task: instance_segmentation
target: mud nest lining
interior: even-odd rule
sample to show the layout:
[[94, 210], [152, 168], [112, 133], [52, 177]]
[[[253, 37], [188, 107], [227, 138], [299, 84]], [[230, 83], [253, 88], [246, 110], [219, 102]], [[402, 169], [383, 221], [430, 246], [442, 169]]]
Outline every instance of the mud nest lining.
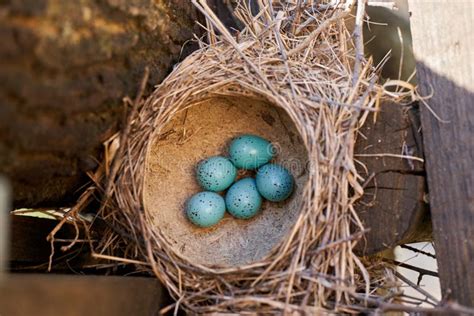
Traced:
[[[255, 262], [267, 255], [288, 231], [295, 221], [301, 208], [303, 188], [307, 181], [306, 165], [308, 160], [308, 155], [295, 127], [285, 112], [264, 101], [247, 97], [219, 97], [206, 100], [179, 113], [165, 126], [153, 142], [149, 151], [146, 165], [144, 187], [144, 209], [153, 216], [154, 223], [168, 240], [188, 261], [208, 266], [236, 266]], [[264, 202], [262, 210], [257, 217], [251, 220], [238, 220], [227, 214], [219, 224], [209, 229], [198, 228], [189, 222], [184, 213], [185, 203], [191, 196], [201, 190], [194, 177], [197, 163], [206, 157], [226, 154], [229, 141], [241, 133], [257, 134], [273, 142], [278, 156], [275, 161], [284, 165], [295, 175], [295, 192], [288, 201], [277, 203]]]

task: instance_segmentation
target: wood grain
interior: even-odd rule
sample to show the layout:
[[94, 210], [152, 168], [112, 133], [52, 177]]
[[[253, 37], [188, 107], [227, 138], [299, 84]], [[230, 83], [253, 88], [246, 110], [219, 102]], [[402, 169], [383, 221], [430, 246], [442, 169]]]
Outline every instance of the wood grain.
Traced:
[[[43, 272], [47, 272], [48, 268], [49, 258], [51, 254], [51, 245], [46, 239], [48, 235], [58, 223], [57, 221], [43, 218], [38, 218], [29, 216], [9, 215], [9, 229], [10, 233], [8, 247], [8, 253], [9, 271], [26, 272], [26, 271]], [[79, 242], [68, 251], [66, 252], [61, 251], [61, 246], [69, 244], [69, 241], [74, 239], [76, 233], [73, 225], [67, 223], [56, 233], [56, 238], [59, 239], [55, 244], [55, 253], [53, 259], [52, 271], [60, 273], [96, 273], [100, 270], [95, 269], [98, 263], [105, 263], [91, 257], [88, 244]], [[80, 235], [80, 239], [84, 239], [84, 235], [81, 229]], [[129, 270], [124, 270], [125, 274]]]
[[[25, 264], [36, 265], [48, 262], [51, 251], [50, 243], [46, 239], [48, 235], [54, 228], [58, 222], [54, 220], [27, 216], [9, 215], [10, 229], [9, 261], [15, 264], [27, 265]], [[66, 224], [58, 233], [57, 238], [69, 239], [73, 239], [75, 234], [74, 228], [70, 225]], [[64, 255], [58, 250], [57, 256]], [[57, 248], [59, 248], [61, 244], [57, 244]]]
[[359, 243], [357, 249], [360, 254], [370, 255], [404, 243], [429, 240], [431, 236], [429, 214], [423, 199], [425, 191], [424, 165], [418, 161], [389, 157], [357, 157], [357, 155], [400, 154], [422, 157], [422, 150], [418, 133], [417, 113], [413, 109], [391, 102], [387, 102], [381, 105], [381, 110], [374, 124], [372, 114], [360, 131], [355, 150], [356, 158], [366, 166], [358, 165], [359, 172], [366, 180], [365, 194], [357, 204], [356, 209], [366, 228], [370, 229], [363, 242]]
[[0, 283], [0, 315], [11, 316], [35, 315], [40, 316], [60, 315], [67, 316], [79, 316], [112, 315], [116, 316], [141, 315], [158, 315], [159, 310], [163, 307], [165, 297], [162, 286], [156, 278], [132, 277], [83, 276], [32, 274], [12, 274]]
[[102, 150], [102, 143], [118, 129], [124, 110], [122, 100], [126, 95], [134, 97], [146, 66], [150, 67], [149, 91], [165, 77], [179, 59], [185, 56], [192, 44], [193, 33], [199, 34], [200, 30], [196, 22], [197, 13], [189, 0], [101, 0], [61, 1], [40, 0], [28, 1], [4, 0], [0, 6], [0, 36], [2, 40], [0, 47], [0, 152], [0, 172], [10, 177], [13, 189], [13, 200], [15, 207], [62, 206], [73, 203], [89, 180], [85, 173], [96, 169]]
[[474, 306], [474, 228], [474, 68], [473, 64], [474, 36], [472, 31], [474, 27], [474, 3], [470, 1], [450, 1], [446, 0], [432, 1], [410, 0], [411, 19], [414, 50], [417, 63], [419, 91], [424, 95], [434, 94], [428, 102], [431, 108], [443, 119], [450, 122], [440, 122], [426, 107], [422, 107], [421, 113], [427, 169], [430, 202], [433, 222], [433, 230], [443, 294], [466, 305]]

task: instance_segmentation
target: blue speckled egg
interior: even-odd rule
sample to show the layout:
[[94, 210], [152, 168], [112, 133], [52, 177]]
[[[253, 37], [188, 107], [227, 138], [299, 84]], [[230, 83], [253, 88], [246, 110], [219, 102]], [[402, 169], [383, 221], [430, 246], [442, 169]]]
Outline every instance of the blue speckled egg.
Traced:
[[260, 194], [266, 199], [270, 201], [277, 202], [282, 201], [288, 198], [291, 194], [293, 190], [294, 185], [294, 181], [292, 176], [287, 169], [279, 165], [275, 164], [267, 164], [258, 169], [256, 177], [256, 182], [257, 188]]
[[209, 227], [216, 224], [224, 217], [225, 211], [225, 202], [222, 196], [216, 193], [212, 192], [200, 192], [191, 197], [188, 202], [186, 206], [186, 214], [189, 220], [194, 224], [201, 227]]
[[222, 191], [228, 188], [234, 181], [237, 175], [237, 170], [230, 160], [224, 157], [220, 156], [215, 156], [200, 162], [197, 169], [197, 179], [201, 187], [206, 190], [216, 192]]
[[229, 213], [235, 217], [241, 219], [249, 219], [257, 214], [261, 206], [262, 199], [259, 193], [258, 193], [255, 181], [253, 178], [248, 177], [240, 180], [231, 186], [226, 195], [225, 200], [226, 206]]
[[269, 162], [274, 155], [274, 148], [270, 142], [256, 135], [245, 134], [239, 136], [232, 141], [230, 145], [229, 153], [232, 161], [237, 168], [246, 169], [255, 169]]

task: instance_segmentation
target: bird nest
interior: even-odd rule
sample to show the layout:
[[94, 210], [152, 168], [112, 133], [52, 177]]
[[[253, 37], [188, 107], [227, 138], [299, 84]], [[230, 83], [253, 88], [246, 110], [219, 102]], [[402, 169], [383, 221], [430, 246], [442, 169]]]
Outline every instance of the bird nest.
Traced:
[[[120, 139], [120, 145], [111, 168], [106, 194], [111, 196], [98, 213], [110, 226], [95, 251], [105, 258], [113, 258], [140, 265], [162, 281], [180, 307], [193, 312], [302, 312], [315, 313], [324, 311], [355, 312], [366, 302], [367, 294], [379, 285], [375, 276], [383, 270], [365, 262], [354, 254], [353, 248], [365, 231], [354, 209], [354, 203], [363, 193], [353, 156], [357, 131], [371, 111], [375, 111], [385, 90], [379, 86], [375, 68], [363, 55], [361, 27], [364, 1], [359, 1], [354, 30], [349, 31], [347, 27], [354, 1], [339, 1], [337, 5], [308, 1], [296, 6], [290, 1], [261, 1], [261, 11], [254, 15], [243, 3], [235, 12], [245, 28], [232, 36], [204, 2], [195, 0], [193, 4], [206, 16], [207, 39], [199, 41], [201, 48], [181, 62], [135, 112]], [[215, 227], [206, 229], [196, 228], [187, 222], [184, 215], [184, 202], [199, 189], [193, 175], [195, 163], [204, 157], [225, 153], [230, 138], [241, 133], [257, 134], [270, 140], [278, 150], [277, 161], [289, 167], [296, 179], [296, 191], [288, 201], [264, 205], [260, 215], [249, 221], [226, 218]]]

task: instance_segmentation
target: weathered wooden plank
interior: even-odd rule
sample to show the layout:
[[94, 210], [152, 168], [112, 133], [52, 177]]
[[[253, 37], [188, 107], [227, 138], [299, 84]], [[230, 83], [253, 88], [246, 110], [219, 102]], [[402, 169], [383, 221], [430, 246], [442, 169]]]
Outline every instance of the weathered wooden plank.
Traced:
[[[51, 252], [51, 245], [46, 239], [48, 235], [54, 228], [58, 222], [54, 220], [27, 216], [10, 215], [10, 252], [9, 260], [12, 262], [17, 262], [33, 264], [47, 263]], [[74, 238], [75, 235], [74, 228], [67, 224], [57, 233], [57, 238], [70, 239]]]
[[0, 283], [0, 315], [16, 316], [31, 315], [41, 316], [60, 315], [64, 316], [101, 315], [127, 316], [132, 315], [157, 315], [164, 302], [164, 294], [162, 286], [156, 278], [131, 277], [82, 276], [34, 274], [11, 274]]
[[[377, 120], [374, 124], [373, 117], [369, 116], [368, 120], [360, 131], [360, 135], [357, 140], [355, 151], [356, 156], [365, 166], [358, 165], [359, 172], [367, 181], [364, 195], [355, 207], [365, 226], [370, 230], [366, 235], [364, 241], [359, 244], [357, 249], [359, 253], [370, 255], [402, 243], [421, 241], [431, 238], [429, 215], [423, 200], [425, 189], [424, 166], [419, 161], [396, 158], [383, 155], [388, 154], [408, 155], [422, 157], [422, 151], [419, 142], [416, 114], [413, 110], [399, 104], [389, 102], [382, 104]], [[379, 157], [358, 157], [358, 155], [382, 155]]]
[[[9, 215], [9, 229], [10, 233], [8, 246], [9, 254], [8, 258], [10, 271], [21, 271], [32, 270], [38, 272], [43, 271], [47, 271], [51, 249], [51, 245], [47, 238], [48, 234], [54, 229], [58, 221], [42, 218], [14, 215]], [[66, 252], [61, 251], [60, 246], [69, 244], [69, 241], [74, 239], [76, 233], [73, 225], [65, 224], [57, 233], [55, 237], [59, 240], [55, 244], [55, 253], [53, 260], [52, 271], [73, 272], [82, 271], [90, 266], [97, 264], [99, 262], [90, 256], [88, 245], [81, 247], [85, 244], [80, 242], [70, 250]], [[84, 239], [81, 232], [80, 239]]]
[[9, 177], [13, 190], [13, 202], [16, 207], [59, 206], [69, 204], [77, 198], [76, 194], [90, 181], [86, 173], [95, 169], [102, 149], [102, 143], [116, 131], [123, 113], [122, 98], [127, 95], [133, 96], [142, 77], [144, 66], [150, 66], [150, 89], [167, 75], [174, 64], [194, 47], [190, 39], [201, 31], [196, 22], [197, 12], [189, 0], [97, 0], [63, 1], [35, 0], [31, 1], [1, 0], [0, 29], [0, 83], [0, 171]]
[[430, 1], [410, 0], [411, 19], [414, 51], [417, 62], [419, 89], [424, 96], [433, 92], [433, 97], [428, 101], [431, 108], [443, 119], [450, 122], [441, 122], [431, 113], [427, 107], [423, 107], [421, 112], [428, 180], [429, 194], [433, 224], [433, 231], [439, 267], [439, 271], [443, 293], [465, 305], [474, 306], [474, 145], [474, 32], [474, 1], [452, 1], [446, 0]]

